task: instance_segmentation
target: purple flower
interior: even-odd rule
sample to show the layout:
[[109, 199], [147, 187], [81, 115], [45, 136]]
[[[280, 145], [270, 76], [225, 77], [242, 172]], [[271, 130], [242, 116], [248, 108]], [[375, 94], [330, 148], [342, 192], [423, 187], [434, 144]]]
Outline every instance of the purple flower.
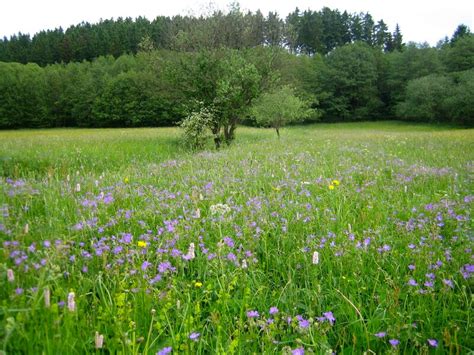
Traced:
[[424, 284], [425, 288], [426, 287], [432, 288], [434, 285], [435, 284], [431, 281], [426, 281]]
[[251, 310], [247, 312], [247, 317], [250, 318], [255, 318], [259, 317], [259, 312], [255, 310]]
[[157, 352], [156, 355], [166, 355], [171, 353], [172, 351], [172, 347], [166, 347], [162, 349]]
[[304, 329], [309, 327], [310, 324], [308, 320], [301, 318], [299, 321], [299, 327]]
[[141, 266], [141, 268], [144, 272], [151, 264], [151, 263], [147, 261], [144, 261]]
[[23, 294], [24, 290], [21, 288], [16, 288], [15, 292], [18, 296], [19, 295]]
[[399, 340], [397, 339], [391, 339], [390, 338], [389, 343], [394, 347], [398, 346], [399, 342]]
[[438, 341], [435, 339], [428, 339], [427, 341], [430, 346], [434, 347], [438, 347]]
[[278, 308], [276, 307], [271, 307], [269, 311], [269, 314], [272, 315], [273, 315], [279, 312]]
[[410, 286], [418, 286], [418, 282], [417, 284], [416, 280], [412, 279], [410, 279], [407, 284]]
[[293, 350], [292, 351], [292, 355], [304, 355], [305, 353], [304, 348], [297, 348]]
[[386, 336], [386, 332], [380, 332], [373, 335], [377, 336], [375, 337], [382, 338]]
[[192, 332], [189, 336], [189, 340], [190, 339], [194, 341], [198, 341], [199, 337], [200, 337], [200, 333], [196, 332]]
[[322, 313], [324, 314], [322, 315], [326, 318], [325, 319], [329, 321], [331, 325], [333, 325], [336, 319], [335, 318], [333, 315], [333, 313], [329, 311], [329, 312]]

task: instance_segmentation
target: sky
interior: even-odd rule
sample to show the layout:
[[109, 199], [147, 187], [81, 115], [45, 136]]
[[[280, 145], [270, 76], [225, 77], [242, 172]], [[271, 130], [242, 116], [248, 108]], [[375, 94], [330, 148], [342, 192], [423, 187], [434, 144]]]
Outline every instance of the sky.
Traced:
[[[383, 19], [392, 32], [398, 22], [405, 41], [424, 42], [434, 45], [446, 36], [451, 37], [457, 26], [462, 23], [468, 26], [474, 32], [473, 20], [474, 16], [474, 1], [470, 0], [336, 0], [329, 1], [325, 0], [239, 0], [241, 9], [255, 11], [259, 8], [265, 15], [270, 11], [277, 11], [283, 19], [297, 7], [301, 10], [319, 10], [325, 6], [334, 9], [346, 10], [351, 13], [369, 12], [375, 20]], [[0, 37], [9, 36], [19, 32], [33, 34], [44, 29], [53, 29], [60, 26], [65, 29], [71, 25], [86, 21], [92, 23], [98, 22], [101, 18], [106, 19], [121, 17], [133, 17], [144, 16], [150, 20], [160, 15], [171, 16], [179, 14], [205, 14], [208, 8], [226, 10], [231, 0], [198, 1], [180, 0], [169, 0], [165, 1], [155, 0], [117, 0], [113, 1], [91, 0], [72, 1], [64, 0], [3, 0], [0, 4]]]

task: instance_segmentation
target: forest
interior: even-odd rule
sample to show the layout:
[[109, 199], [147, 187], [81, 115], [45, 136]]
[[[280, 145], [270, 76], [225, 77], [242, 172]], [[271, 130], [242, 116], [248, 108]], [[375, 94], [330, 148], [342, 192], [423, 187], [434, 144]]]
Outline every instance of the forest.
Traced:
[[474, 36], [466, 25], [459, 25], [450, 38], [441, 39], [435, 48], [426, 43], [405, 43], [399, 25], [391, 32], [383, 20], [376, 20], [368, 13], [352, 14], [326, 8], [317, 11], [296, 9], [285, 18], [276, 13], [244, 12], [235, 4], [226, 12], [216, 11], [208, 16], [190, 16], [158, 17], [152, 21], [142, 17], [100, 21], [96, 24], [84, 23], [65, 29], [44, 30], [32, 36], [20, 33], [0, 41], [0, 128], [69, 127], [128, 127], [177, 125], [191, 113], [204, 107], [218, 112], [224, 120], [226, 140], [231, 139], [236, 125], [242, 123], [257, 124], [250, 108], [260, 96], [287, 86], [310, 110], [304, 121], [354, 121], [398, 119], [413, 121], [436, 122], [469, 126], [474, 125]]

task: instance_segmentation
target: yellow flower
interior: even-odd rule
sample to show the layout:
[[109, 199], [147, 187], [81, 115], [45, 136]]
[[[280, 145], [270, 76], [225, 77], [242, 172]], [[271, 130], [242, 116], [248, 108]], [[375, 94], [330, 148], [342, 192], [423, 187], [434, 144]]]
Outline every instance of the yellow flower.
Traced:
[[137, 246], [138, 244], [138, 247], [142, 248], [146, 248], [147, 244], [145, 241], [138, 241]]
[[202, 287], [203, 284], [200, 282], [195, 282], [194, 286], [195, 284], [195, 287], [199, 288]]
[[129, 183], [129, 178], [127, 177], [124, 178], [124, 182], [125, 184]]
[[338, 186], [340, 185], [340, 181], [338, 180], [333, 180], [332, 183], [333, 185]]
[[327, 187], [331, 190], [334, 190], [335, 188], [335, 186], [331, 184], [332, 185], [330, 185]]

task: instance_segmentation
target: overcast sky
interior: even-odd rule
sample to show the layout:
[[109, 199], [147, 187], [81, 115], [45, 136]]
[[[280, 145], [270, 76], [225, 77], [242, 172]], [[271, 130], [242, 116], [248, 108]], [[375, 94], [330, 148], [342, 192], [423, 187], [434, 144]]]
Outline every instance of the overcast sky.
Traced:
[[[474, 0], [331, 0], [298, 0], [294, 1], [274, 0], [239, 0], [242, 10], [255, 10], [260, 9], [265, 15], [269, 11], [277, 11], [283, 19], [298, 6], [302, 10], [308, 9], [319, 10], [325, 6], [351, 12], [370, 12], [375, 20], [383, 19], [392, 31], [398, 21], [405, 41], [427, 42], [433, 45], [446, 36], [450, 37], [459, 23], [465, 23], [473, 32]], [[164, 1], [156, 0], [117, 0], [113, 1], [87, 0], [76, 1], [58, 0], [4, 0], [0, 6], [0, 37], [7, 36], [20, 32], [33, 34], [43, 29], [52, 29], [61, 26], [65, 29], [70, 25], [79, 23], [82, 21], [97, 22], [101, 19], [144, 16], [151, 20], [159, 15], [193, 14], [200, 14], [208, 7], [209, 1], [169, 0]], [[230, 1], [226, 0], [213, 0], [214, 8], [226, 10]]]

